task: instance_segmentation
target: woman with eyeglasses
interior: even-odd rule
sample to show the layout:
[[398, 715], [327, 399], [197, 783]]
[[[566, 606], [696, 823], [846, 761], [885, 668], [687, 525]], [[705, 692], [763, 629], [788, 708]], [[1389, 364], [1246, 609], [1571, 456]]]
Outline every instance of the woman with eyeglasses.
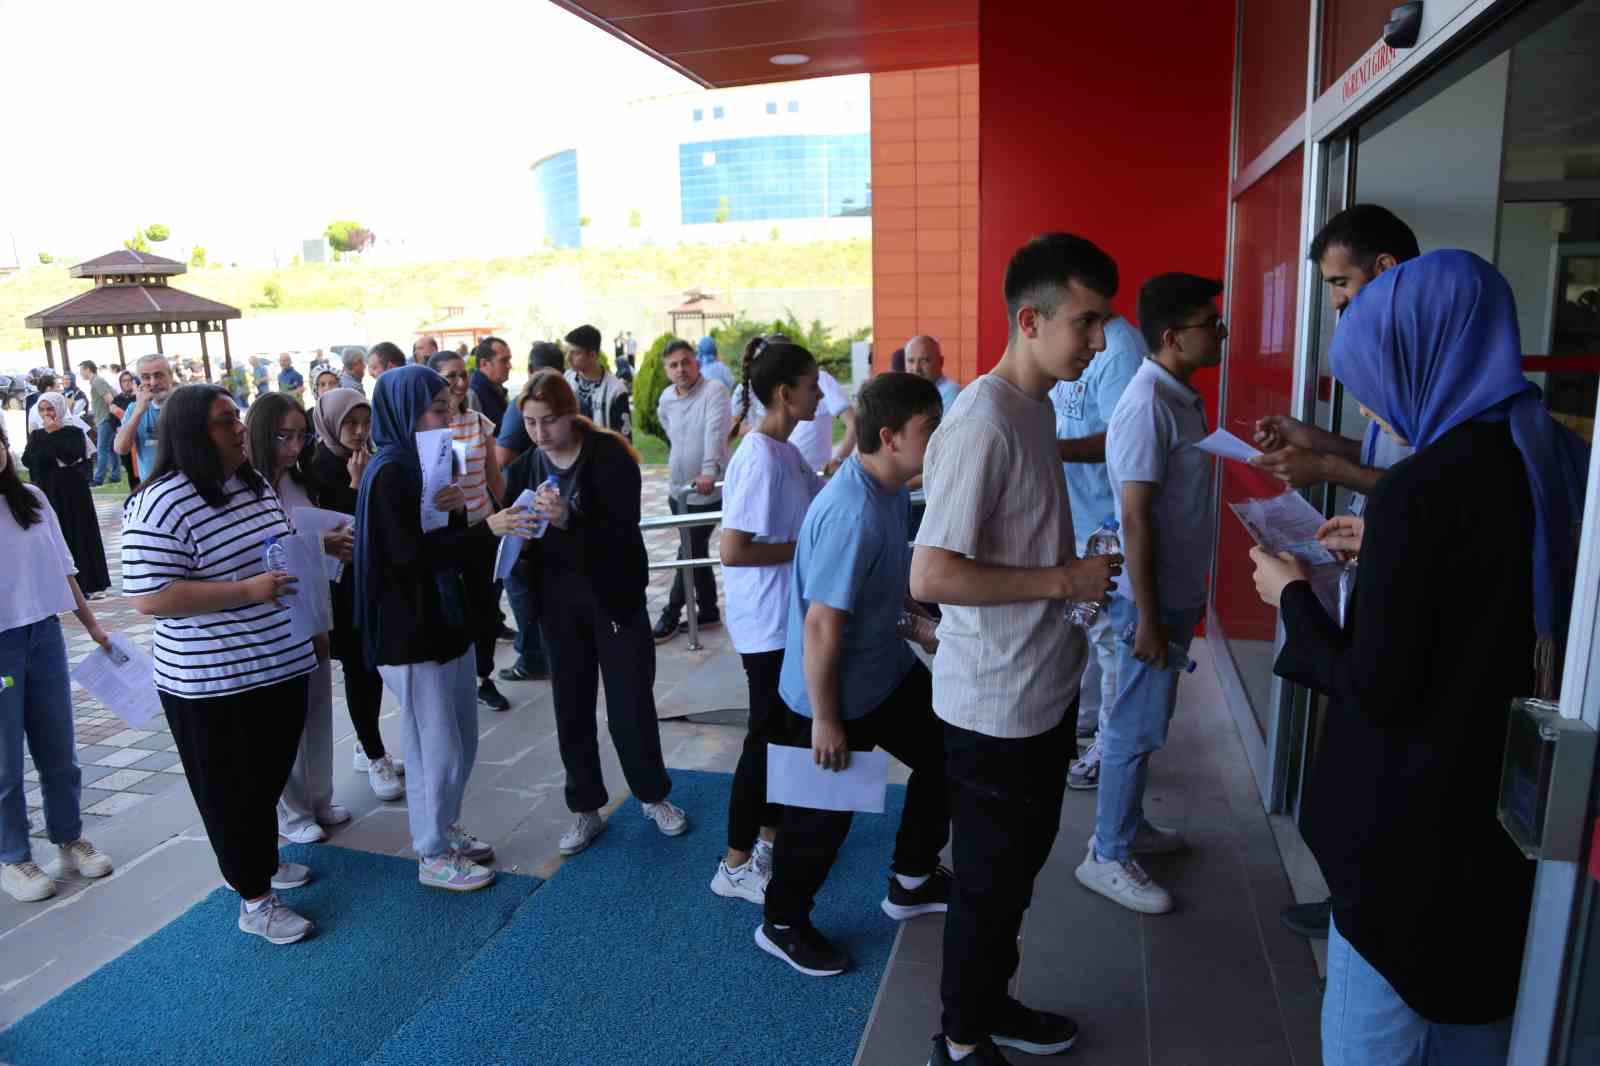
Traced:
[[422, 527], [423, 474], [416, 434], [448, 427], [448, 383], [428, 367], [409, 365], [385, 371], [373, 388], [373, 439], [379, 448], [363, 473], [356, 511], [354, 622], [368, 663], [374, 664], [399, 704], [409, 785], [407, 795], [412, 844], [419, 858], [418, 880], [425, 886], [452, 891], [480, 890], [493, 882], [492, 847], [467, 832], [460, 822], [461, 805], [478, 747], [478, 714], [473, 684], [472, 623], [460, 560], [475, 541], [466, 526], [465, 495], [455, 483], [438, 488], [430, 504], [449, 516], [446, 526], [425, 532]]
[[79, 588], [91, 599], [98, 598], [111, 584], [98, 520], [89, 483], [92, 452], [87, 440], [87, 425], [73, 413], [64, 395], [51, 391], [40, 396], [31, 414], [40, 424], [29, 435], [22, 461], [32, 482], [43, 491], [57, 517], [77, 567]]
[[20, 902], [33, 902], [55, 895], [55, 880], [33, 860], [25, 801], [24, 744], [31, 750], [39, 777], [47, 835], [59, 852], [52, 873], [61, 878], [76, 872], [90, 879], [110, 874], [112, 861], [82, 837], [81, 772], [77, 761], [67, 653], [58, 614], [72, 610], [97, 644], [109, 651], [111, 646], [75, 580], [76, 567], [55, 515], [43, 491], [19, 478], [4, 430], [0, 424], [0, 548], [11, 565], [13, 578], [0, 605], [0, 673], [8, 683], [0, 687], [0, 888]]
[[308, 883], [311, 874], [304, 865], [279, 862], [276, 806], [295, 760], [306, 716], [309, 677], [318, 667], [312, 641], [293, 637], [285, 595], [293, 591], [294, 578], [264, 566], [265, 541], [291, 532], [278, 496], [247, 460], [245, 428], [232, 397], [221, 387], [196, 383], [175, 389], [162, 406], [154, 469], [124, 510], [123, 585], [139, 613], [156, 618], [153, 652], [155, 683], [191, 789], [224, 879], [241, 897], [237, 928], [277, 944], [297, 943], [315, 931], [313, 923], [284, 904], [275, 893]]
[[448, 404], [453, 441], [466, 452], [466, 468], [455, 481], [465, 495], [468, 528], [476, 538], [463, 560], [465, 580], [475, 627], [474, 642], [479, 704], [497, 712], [509, 711], [512, 706], [493, 681], [495, 647], [504, 620], [499, 608], [501, 585], [493, 576], [497, 541], [485, 523], [505, 491], [504, 479], [493, 450], [497, 426], [484, 415], [467, 405], [472, 396], [465, 360], [455, 352], [442, 351], [430, 356], [428, 366], [443, 377], [449, 385]]
[[[119, 393], [114, 397], [111, 407], [112, 418], [119, 430], [124, 419], [137, 403], [138, 378], [131, 372], [125, 369], [118, 374]], [[133, 452], [119, 457], [126, 475], [129, 496], [136, 491], [140, 483], [135, 467]]]
[[[388, 752], [379, 727], [383, 682], [375, 666], [366, 661], [354, 621], [354, 567], [346, 564], [331, 588], [334, 625], [330, 638], [332, 656], [341, 663], [347, 707], [356, 736], [352, 765], [355, 772], [365, 776], [378, 799], [391, 802], [405, 795], [403, 762]], [[353, 524], [360, 484], [370, 457], [371, 407], [364, 395], [353, 389], [337, 388], [320, 395], [312, 413], [312, 424], [318, 438], [308, 474], [315, 498], [321, 508], [351, 515]]]
[[516, 402], [534, 445], [506, 471], [506, 497], [514, 501], [525, 488], [538, 490], [533, 509], [512, 506], [489, 517], [490, 528], [498, 535], [528, 538], [516, 567], [538, 606], [545, 646], [550, 658], [559, 748], [566, 773], [565, 799], [576, 820], [560, 841], [561, 854], [572, 855], [585, 849], [606, 828], [599, 812], [610, 799], [602, 775], [596, 720], [597, 674], [604, 680], [610, 733], [630, 788], [663, 835], [680, 836], [689, 827], [684, 812], [666, 799], [672, 785], [665, 769], [654, 698], [655, 645], [646, 611], [648, 561], [639, 527], [641, 490], [639, 455], [623, 437], [579, 415], [574, 389], [558, 371], [539, 370], [524, 387]]
[[[307, 717], [294, 767], [278, 803], [278, 833], [293, 843], [317, 843], [326, 839], [325, 827], [349, 822], [351, 812], [333, 801], [332, 738], [332, 675], [327, 633], [313, 637], [319, 665], [309, 678]], [[275, 491], [292, 528], [296, 509], [315, 507], [309, 481], [297, 466], [309, 438], [309, 424], [305, 413], [291, 397], [282, 393], [269, 393], [256, 400], [246, 416], [246, 444], [252, 466]], [[326, 554], [348, 561], [353, 551], [353, 534], [346, 530], [329, 530], [322, 537]]]

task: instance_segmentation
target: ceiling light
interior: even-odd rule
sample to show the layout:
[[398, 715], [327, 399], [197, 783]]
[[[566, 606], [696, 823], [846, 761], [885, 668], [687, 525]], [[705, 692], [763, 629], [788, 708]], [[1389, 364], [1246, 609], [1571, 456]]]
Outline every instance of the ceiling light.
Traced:
[[807, 55], [798, 53], [784, 53], [771, 56], [769, 61], [774, 65], [785, 66], [796, 66], [811, 62], [811, 57]]

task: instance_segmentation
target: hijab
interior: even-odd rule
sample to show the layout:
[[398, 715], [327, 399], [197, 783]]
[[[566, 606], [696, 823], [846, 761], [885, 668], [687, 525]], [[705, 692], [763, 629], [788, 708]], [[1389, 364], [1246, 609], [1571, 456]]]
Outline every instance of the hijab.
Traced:
[[29, 412], [28, 423], [29, 432], [43, 428], [42, 416], [39, 410], [40, 406], [48, 404], [54, 409], [61, 425], [74, 427], [88, 434], [89, 427], [76, 415], [72, 413], [71, 406], [61, 392], [51, 391], [39, 396], [33, 409]]
[[351, 451], [340, 443], [340, 432], [343, 422], [356, 407], [371, 407], [365, 395], [356, 390], [343, 387], [330, 390], [317, 400], [312, 411], [313, 426], [319, 440], [334, 454], [341, 458], [348, 458]]
[[1575, 577], [1576, 538], [1573, 525], [1582, 514], [1589, 446], [1548, 415], [1540, 390], [1522, 375], [1522, 349], [1514, 297], [1507, 281], [1494, 267], [1473, 253], [1454, 249], [1436, 251], [1393, 267], [1365, 286], [1340, 317], [1331, 348], [1331, 368], [1352, 394], [1420, 451], [1466, 421], [1506, 421], [1526, 467], [1534, 508], [1534, 622], [1539, 641], [1539, 677], [1546, 690], [1553, 685], [1555, 649], [1564, 641]]
[[377, 450], [365, 469], [356, 505], [354, 620], [369, 665], [375, 665], [378, 634], [377, 597], [380, 581], [372, 507], [372, 489], [379, 471], [394, 464], [406, 472], [420, 507], [421, 466], [415, 438], [417, 422], [447, 384], [444, 378], [429, 368], [413, 364], [385, 371], [374, 385], [372, 438]]

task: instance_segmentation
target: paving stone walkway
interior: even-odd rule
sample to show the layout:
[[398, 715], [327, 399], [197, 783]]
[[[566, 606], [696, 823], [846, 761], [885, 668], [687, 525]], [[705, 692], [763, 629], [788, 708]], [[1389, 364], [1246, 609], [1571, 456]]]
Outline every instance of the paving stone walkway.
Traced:
[[[184, 773], [173, 738], [163, 715], [149, 721], [144, 729], [132, 729], [103, 704], [74, 683], [72, 690], [76, 739], [83, 786], [81, 801], [87, 838], [94, 839], [97, 822], [126, 811], [182, 782]], [[124, 496], [95, 496], [112, 584], [109, 594], [91, 605], [106, 632], [124, 634], [148, 650], [155, 621], [137, 612], [129, 599], [121, 595], [121, 512]], [[645, 467], [642, 490], [642, 514], [648, 516], [668, 514], [666, 467]], [[46, 838], [38, 776], [30, 755], [25, 757], [26, 802], [32, 837]], [[73, 614], [62, 615], [69, 660], [74, 665], [96, 647]], [[677, 556], [677, 533], [647, 533], [646, 544], [652, 562], [669, 560]], [[652, 621], [669, 596], [672, 571], [652, 572], [648, 598]], [[342, 721], [345, 711], [341, 671], [335, 666], [335, 721]], [[675, 645], [666, 645], [660, 654], [671, 655]], [[714, 558], [718, 542], [713, 534], [711, 553]], [[503, 608], [511, 624], [509, 603]]]

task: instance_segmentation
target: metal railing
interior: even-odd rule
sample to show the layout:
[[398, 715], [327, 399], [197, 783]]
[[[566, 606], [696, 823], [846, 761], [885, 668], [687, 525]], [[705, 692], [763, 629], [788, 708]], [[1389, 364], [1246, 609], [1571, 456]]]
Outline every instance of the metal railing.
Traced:
[[[691, 571], [683, 577], [684, 586], [685, 616], [688, 633], [688, 649], [694, 651], [703, 650], [699, 638], [698, 611], [693, 570], [720, 565], [720, 558], [691, 558], [690, 530], [704, 526], [714, 526], [720, 523], [723, 514], [720, 510], [715, 512], [699, 512], [653, 516], [642, 519], [639, 524], [640, 532], [659, 532], [677, 529], [680, 537], [680, 554], [686, 557], [649, 564], [649, 571], [684, 570]], [[922, 489], [910, 492], [912, 506], [925, 505], [926, 497]], [[723, 487], [720, 481], [716, 487]]]

